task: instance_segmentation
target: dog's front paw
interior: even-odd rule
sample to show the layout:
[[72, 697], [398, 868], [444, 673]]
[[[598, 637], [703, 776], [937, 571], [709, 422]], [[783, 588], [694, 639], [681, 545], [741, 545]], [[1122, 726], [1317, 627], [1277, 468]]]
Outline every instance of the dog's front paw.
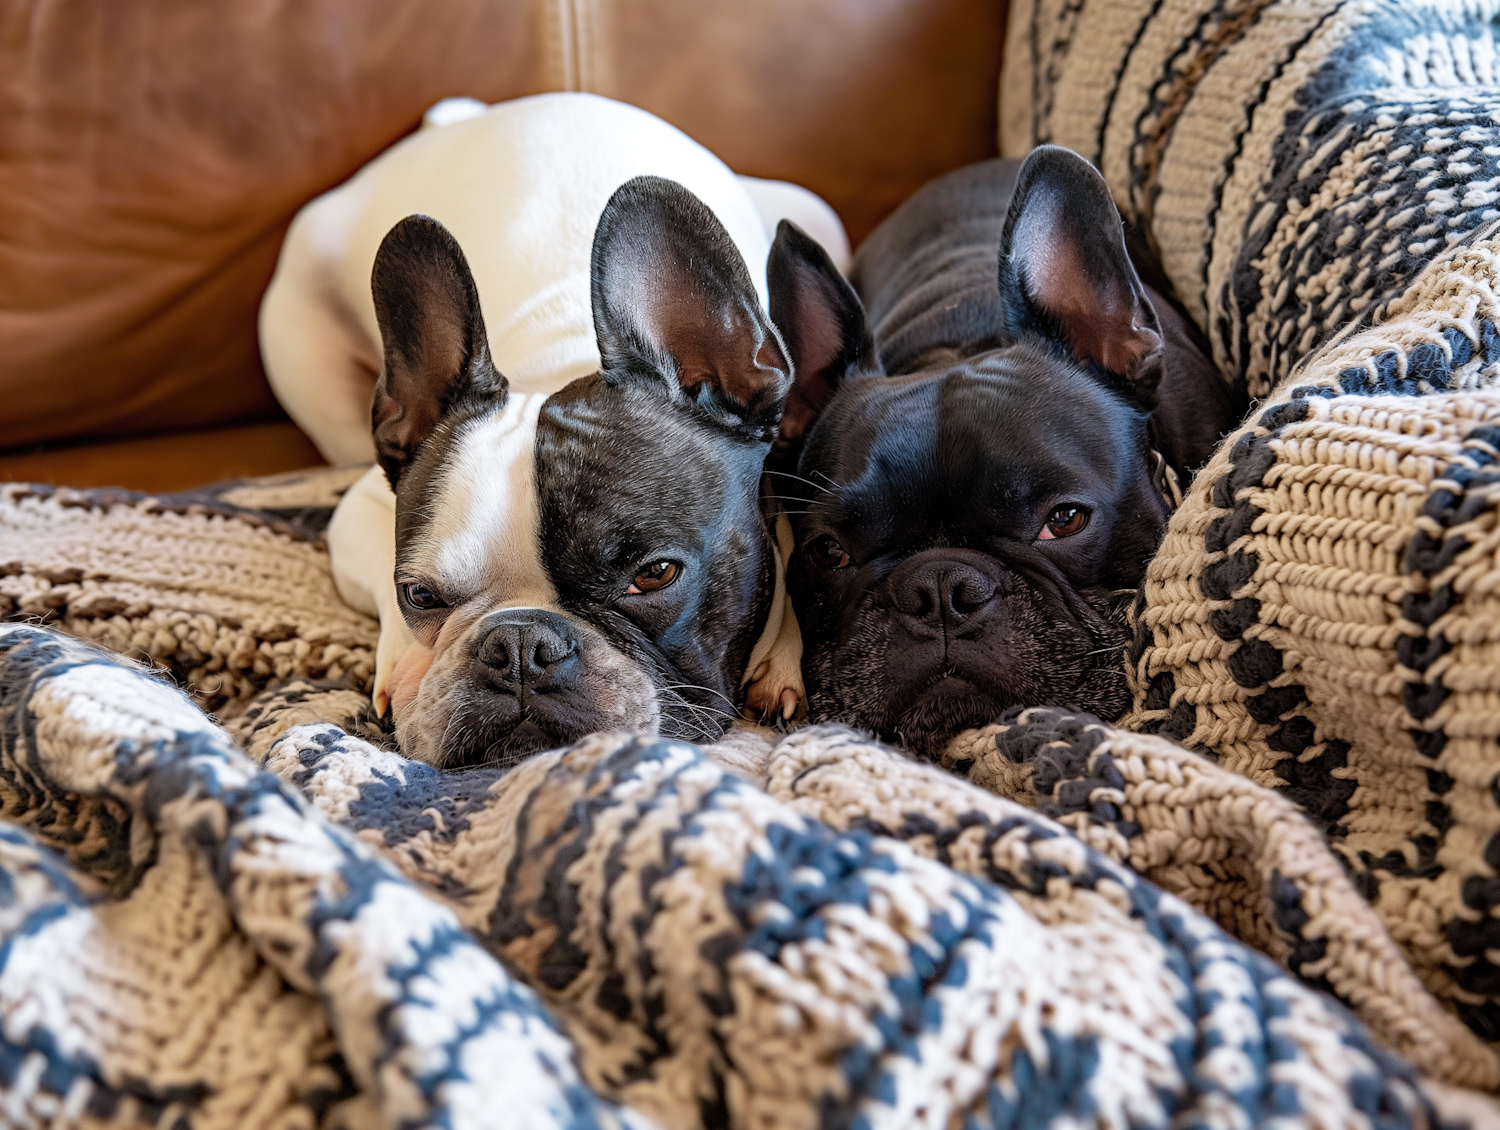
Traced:
[[743, 713], [746, 719], [767, 724], [801, 722], [807, 717], [806, 695], [803, 685], [800, 666], [800, 638], [796, 656], [791, 658], [782, 649], [773, 649], [770, 655], [752, 673], [745, 690]]

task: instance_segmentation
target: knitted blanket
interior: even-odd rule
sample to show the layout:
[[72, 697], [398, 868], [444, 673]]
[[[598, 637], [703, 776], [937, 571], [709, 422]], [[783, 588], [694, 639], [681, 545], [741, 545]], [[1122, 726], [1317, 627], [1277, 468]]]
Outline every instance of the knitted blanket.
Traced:
[[[0, 866], [14, 893], [0, 921], [0, 1105], [14, 1121], [46, 1124], [69, 1112], [155, 1125], [583, 1125], [648, 1117], [663, 1125], [948, 1124], [961, 1114], [983, 1127], [1079, 1119], [1113, 1125], [1268, 1123], [1296, 1112], [1319, 1125], [1365, 1125], [1357, 1111], [1425, 1125], [1428, 1101], [1485, 1125], [1495, 1112], [1437, 1082], [1494, 1088], [1497, 1059], [1422, 988], [1397, 945], [1290, 802], [1160, 738], [1114, 732], [1086, 718], [1035, 709], [951, 749], [943, 772], [837, 730], [735, 734], [710, 750], [605, 735], [511, 773], [438, 774], [393, 752], [368, 700], [375, 626], [334, 601], [318, 533], [346, 476], [327, 471], [170, 498], [12, 486], [0, 491], [0, 598], [18, 621], [0, 637]], [[195, 699], [130, 665], [57, 634], [56, 627], [150, 661]], [[1223, 930], [1281, 959], [1321, 945], [1315, 976], [1294, 979]], [[1428, 1074], [1420, 1083], [1319, 988], [1353, 1006], [1372, 1033]]]
[[[373, 742], [364, 695], [295, 681], [242, 712], [238, 732], [263, 769], [180, 691], [125, 660], [43, 627], [0, 626], [0, 1077], [0, 1109], [9, 1125], [465, 1127], [924, 1126], [1435, 1126], [1453, 1118], [1495, 1119], [1480, 1099], [1420, 1078], [1330, 997], [1307, 986], [1191, 908], [1032, 811], [839, 729], [813, 729], [761, 747], [754, 784], [685, 743], [602, 734], [512, 769], [442, 774]], [[299, 721], [307, 710], [345, 723]]]
[[[1426, 985], [1487, 1042], [1500, 1040], [1500, 530], [1500, 296], [1497, 291], [1500, 166], [1500, 7], [1489, 0], [1018, 0], [1007, 58], [1004, 139], [1010, 153], [1044, 140], [1074, 147], [1100, 166], [1133, 230], [1158, 252], [1177, 294], [1208, 337], [1216, 362], [1262, 402], [1195, 481], [1148, 573], [1129, 660], [1137, 698], [1126, 726], [1171, 736], [1295, 804], [1320, 830]], [[1285, 958], [1291, 969], [1314, 976], [1332, 952], [1305, 935]]]
[[162, 499], [121, 490], [78, 490], [23, 484], [0, 484], [0, 616], [13, 620], [45, 623], [162, 669], [191, 690], [204, 708], [232, 718], [255, 693], [297, 676], [348, 681], [356, 687], [373, 679], [378, 624], [345, 606], [337, 595], [321, 540], [339, 496], [364, 470], [299, 473], [229, 483]]
[[166, 498], [17, 486], [0, 489], [0, 604], [5, 614], [150, 662], [193, 697], [44, 627], [0, 628], [0, 903], [0, 1107], [8, 1121], [205, 1125], [1105, 1125], [1430, 1124], [1435, 1111], [1492, 1125], [1494, 1109], [1446, 1085], [1499, 1088], [1500, 812], [1494, 460], [1500, 455], [1494, 182], [1491, 5], [1269, 0], [1019, 0], [1006, 69], [1006, 147], [1056, 140], [1095, 159], [1229, 375], [1265, 401], [1195, 482], [1150, 573], [1136, 617], [1134, 734], [1050, 709], [1024, 710], [956, 740], [935, 769], [839, 730], [737, 735], [710, 749], [605, 734], [500, 775], [442, 775], [400, 758], [367, 707], [375, 625], [336, 602], [317, 537], [342, 481], [317, 474]]
[[[349, 472], [323, 471], [222, 486], [181, 496], [160, 497], [15, 485], [0, 487], [0, 602], [12, 620], [46, 624], [151, 664], [173, 679], [264, 756], [264, 733], [296, 723], [336, 722], [378, 743], [389, 740], [368, 707], [376, 624], [337, 602], [320, 536]], [[1038, 709], [958, 738], [942, 758], [946, 768], [990, 792], [1044, 812], [1104, 853], [1178, 896], [1234, 935], [1352, 1007], [1378, 1037], [1436, 1079], [1489, 1089], [1500, 1086], [1500, 1056], [1440, 1006], [1412, 972], [1402, 946], [1355, 888], [1319, 833], [1290, 800], [1164, 740], [1106, 729], [1088, 718]], [[764, 742], [751, 737], [715, 746], [715, 759], [763, 781]], [[907, 811], [917, 828], [933, 817], [917, 797]]]

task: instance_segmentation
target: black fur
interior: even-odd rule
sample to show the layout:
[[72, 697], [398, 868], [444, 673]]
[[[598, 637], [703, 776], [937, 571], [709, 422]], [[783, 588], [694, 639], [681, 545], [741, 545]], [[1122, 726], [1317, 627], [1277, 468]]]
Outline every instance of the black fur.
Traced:
[[[515, 598], [502, 592], [462, 595], [463, 633], [449, 641], [442, 630], [457, 608], [416, 608], [398, 586], [404, 617], [424, 646], [447, 648], [424, 679], [408, 720], [396, 719], [403, 743], [437, 745], [408, 753], [447, 767], [480, 763], [510, 764], [529, 753], [565, 744], [595, 730], [643, 724], [653, 701], [666, 735], [712, 741], [738, 715], [745, 662], [767, 619], [775, 572], [758, 486], [792, 376], [780, 338], [763, 312], [740, 253], [713, 213], [682, 186], [659, 178], [637, 178], [618, 189], [601, 216], [593, 247], [592, 296], [602, 370], [554, 394], [542, 409], [534, 448], [541, 560], [562, 610], [503, 607]], [[459, 246], [439, 223], [412, 216], [391, 231], [377, 258], [373, 282], [387, 360], [373, 415], [380, 456], [397, 494], [397, 577], [444, 596], [443, 577], [422, 575], [417, 557], [450, 461], [467, 427], [504, 408], [506, 382], [490, 365], [478, 295]], [[659, 560], [675, 563], [678, 579], [660, 591], [629, 593], [633, 576]]]
[[412, 215], [397, 223], [381, 242], [372, 271], [372, 295], [385, 353], [384, 367], [372, 400], [372, 428], [379, 461], [394, 491], [419, 448], [442, 422], [503, 406], [508, 383], [493, 367], [476, 286], [461, 247], [442, 224], [428, 216]]
[[[944, 177], [918, 192], [873, 234], [857, 255], [851, 278], [859, 296], [821, 281], [834, 269], [800, 233], [784, 226], [771, 253], [772, 313], [793, 351], [797, 385], [787, 404], [790, 427], [777, 452], [780, 491], [793, 496], [798, 548], [788, 579], [804, 636], [804, 666], [813, 717], [845, 720], [931, 754], [958, 730], [992, 721], [1010, 705], [1060, 705], [1112, 719], [1128, 705], [1122, 665], [1126, 609], [1164, 530], [1169, 508], [1153, 478], [1156, 462], [1147, 429], [1159, 394], [1177, 395], [1173, 381], [1219, 380], [1205, 364], [1175, 365], [1175, 342], [1128, 261], [1119, 220], [1102, 181], [1078, 156], [1047, 147], [1024, 163], [989, 161]], [[1087, 525], [1073, 535], [1037, 540], [1052, 513], [1070, 505], [1089, 510]], [[1174, 463], [1207, 459], [1201, 447], [1173, 449]], [[844, 348], [825, 348], [831, 326], [842, 327]], [[825, 549], [831, 543], [849, 558], [843, 568]], [[876, 356], [861, 346], [872, 327]]]
[[[758, 487], [770, 442], [741, 427], [704, 429], [700, 408], [656, 381], [610, 381], [605, 375], [579, 381], [548, 400], [539, 422], [537, 445], [543, 560], [566, 610], [603, 632], [612, 645], [648, 672], [658, 691], [664, 735], [714, 741], [738, 712], [740, 676], [766, 619], [773, 580], [772, 549], [761, 514]], [[681, 578], [661, 591], [622, 599], [620, 594], [642, 561], [670, 559], [682, 563]]]

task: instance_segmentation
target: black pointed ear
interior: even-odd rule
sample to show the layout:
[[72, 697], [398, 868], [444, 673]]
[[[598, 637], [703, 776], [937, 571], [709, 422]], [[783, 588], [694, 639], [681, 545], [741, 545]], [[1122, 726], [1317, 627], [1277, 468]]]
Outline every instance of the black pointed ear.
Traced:
[[725, 426], [752, 430], [769, 438], [777, 423], [790, 380], [790, 366], [780, 339], [763, 310], [741, 253], [711, 210], [679, 183], [656, 177], [637, 177], [618, 189], [605, 207], [596, 231], [592, 259], [592, 299], [595, 328], [605, 379], [647, 378], [667, 383]]
[[1053, 145], [1034, 149], [1022, 165], [1001, 240], [999, 282], [1012, 334], [1038, 333], [1057, 342], [1082, 363], [1096, 365], [1120, 382], [1127, 394], [1148, 407], [1155, 405], [1155, 389], [1162, 372], [1163, 339], [1157, 318], [1127, 253], [1122, 222], [1102, 176], [1080, 155]]
[[422, 442], [430, 436], [445, 414], [456, 407], [504, 398], [507, 383], [492, 365], [477, 289], [461, 248], [445, 227], [432, 218], [414, 214], [397, 223], [385, 237], [375, 257], [371, 285], [384, 351], [384, 369], [373, 396], [372, 424], [378, 460], [394, 488]]
[[825, 249], [795, 224], [784, 219], [779, 224], [768, 260], [767, 273], [771, 316], [790, 352], [795, 378], [784, 407], [777, 442], [777, 456], [788, 461], [799, 447], [806, 431], [847, 376], [880, 371], [875, 348], [863, 306], [849, 281], [837, 269]]

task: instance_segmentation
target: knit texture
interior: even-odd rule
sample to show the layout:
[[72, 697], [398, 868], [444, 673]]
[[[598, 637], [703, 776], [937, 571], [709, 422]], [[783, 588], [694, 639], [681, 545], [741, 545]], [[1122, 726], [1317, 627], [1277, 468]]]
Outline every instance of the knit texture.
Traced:
[[[158, 667], [222, 719], [258, 761], [282, 732], [298, 724], [330, 723], [379, 745], [391, 740], [370, 706], [368, 657], [375, 626], [342, 608], [329, 593], [326, 558], [317, 541], [346, 474], [317, 472], [162, 498], [11, 487], [0, 498], [0, 556], [11, 561], [0, 591], [19, 594], [14, 617], [45, 619]], [[1489, 1089], [1500, 1083], [1500, 1062], [1484, 1043], [1455, 1023], [1412, 976], [1399, 946], [1354, 890], [1319, 835], [1284, 799], [1163, 740], [1120, 735], [1085, 718], [1038, 711], [957, 740], [945, 762], [993, 793], [1049, 812], [1098, 849], [1188, 901], [1224, 928], [1352, 1007], [1377, 1036], [1436, 1079]], [[766, 779], [767, 739], [748, 730], [715, 744], [714, 759], [758, 781]], [[1127, 796], [1111, 771], [1102, 777], [1092, 769], [1102, 735], [1149, 752], [1115, 759], [1139, 779]], [[347, 669], [324, 660], [336, 630], [355, 641]], [[59, 578], [55, 572], [69, 556], [89, 564]], [[111, 596], [121, 604], [106, 616], [87, 613]]]
[[151, 496], [120, 490], [76, 490], [24, 484], [0, 484], [0, 612], [6, 619], [48, 624], [160, 668], [193, 693], [200, 705], [229, 717], [257, 692], [299, 676], [346, 680], [365, 688], [373, 678], [378, 623], [344, 605], [336, 594], [321, 539], [339, 496], [361, 472], [324, 470], [229, 483], [181, 495]]
[[[1181, 741], [1298, 807], [1324, 835], [1425, 986], [1485, 1041], [1500, 1041], [1500, 709], [1500, 527], [1500, 298], [1497, 294], [1500, 138], [1497, 4], [1440, 0], [1168, 0], [1021, 0], [1007, 52], [1005, 145], [1013, 152], [1044, 139], [1073, 147], [1099, 164], [1129, 222], [1158, 251], [1175, 290], [1206, 333], [1220, 367], [1262, 401], [1195, 481], [1147, 575], [1129, 658], [1136, 705], [1123, 724]], [[1311, 946], [1305, 927], [1266, 947], [1304, 975], [1322, 974], [1337, 989], [1334, 934]]]
[[[5, 709], [4, 815], [18, 827], [2, 856], [21, 908], [0, 952], [0, 1103], [16, 1123], [78, 1118], [189, 1125], [427, 1124], [902, 1125], [1413, 1123], [1428, 1115], [1398, 1066], [1318, 989], [1350, 1005], [1371, 1034], [1437, 1081], [1495, 1089], [1489, 916], [1496, 882], [1488, 599], [1495, 322], [1483, 155], [1456, 149], [1437, 174], [1426, 147], [1481, 128], [1408, 113], [1421, 145], [1361, 149], [1371, 177], [1299, 189], [1315, 131], [1296, 111], [1312, 79], [1360, 74], [1349, 53], [1449, 40], [1356, 36], [1386, 9], [1074, 3], [1015, 22], [1007, 82], [1029, 75], [1034, 136], [1074, 145], [1161, 75], [1120, 202], [1155, 243], [1227, 370], [1253, 390], [1280, 389], [1201, 477], [1173, 525], [1137, 615], [1136, 684], [1135, 735], [1053, 710], [1026, 710], [954, 742], [939, 773], [841, 731], [811, 730], [774, 745], [745, 733], [711, 750], [606, 735], [531, 762], [509, 778], [441, 774], [398, 757], [367, 701], [375, 625], [337, 603], [318, 538], [344, 480], [330, 472], [163, 498], [10, 486], [0, 498], [0, 598], [10, 619], [46, 622], [157, 666], [225, 724], [283, 783], [266, 785], [223, 733], [143, 675], [31, 628]], [[1207, 151], [1248, 179], [1288, 137], [1291, 155], [1261, 197], [1225, 192]], [[1475, 1097], [1425, 1084], [1449, 1114], [1493, 1117]], [[1427, 192], [1465, 204], [1434, 237]], [[1318, 67], [1309, 12], [1342, 35]], [[1248, 260], [1239, 255], [1256, 223], [1286, 229]], [[1296, 981], [1220, 933], [1209, 919], [1296, 973]], [[1384, 93], [1376, 133], [1401, 102]]]
[[305, 682], [273, 691], [241, 712], [237, 727], [265, 770], [175, 688], [127, 661], [42, 627], [7, 626], [0, 634], [0, 1107], [11, 1124], [147, 1126], [866, 1127], [1172, 1126], [1438, 1126], [1445, 1114], [1489, 1118], [1482, 1099], [1422, 1080], [1339, 1005], [1047, 817], [838, 728], [806, 730], [763, 748], [762, 781], [750, 782], [683, 742], [600, 734], [512, 769], [440, 773], [334, 723], [299, 721], [312, 708], [368, 731], [360, 694]]

